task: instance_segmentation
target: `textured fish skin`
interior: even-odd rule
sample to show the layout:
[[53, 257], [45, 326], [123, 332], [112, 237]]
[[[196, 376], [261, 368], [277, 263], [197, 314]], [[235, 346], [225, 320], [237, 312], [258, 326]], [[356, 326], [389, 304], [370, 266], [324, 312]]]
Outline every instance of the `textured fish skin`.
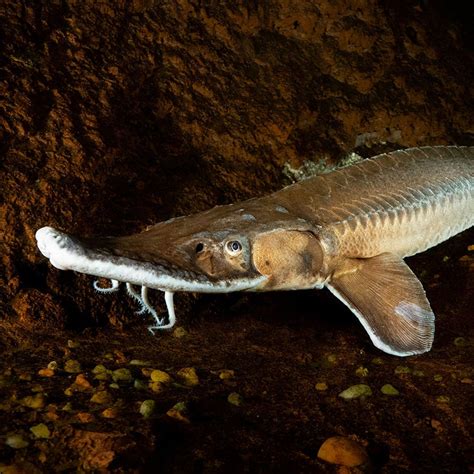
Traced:
[[[424, 147], [407, 149], [380, 155], [324, 175], [314, 176], [267, 196], [225, 206], [219, 206], [204, 212], [159, 223], [141, 233], [125, 237], [77, 238], [46, 226], [36, 233], [39, 248], [54, 266], [111, 279], [112, 287], [105, 292], [117, 289], [120, 282], [126, 282], [129, 294], [154, 316], [156, 324], [151, 330], [173, 327], [175, 317], [172, 296], [175, 291], [217, 292], [290, 290], [326, 287], [356, 315], [376, 347], [390, 354], [404, 356], [424, 353], [431, 349], [435, 330], [435, 317], [421, 283], [402, 259], [425, 250], [474, 225], [474, 147]], [[169, 313], [169, 321], [166, 325], [149, 304], [146, 288], [163, 289]], [[141, 285], [141, 297], [131, 285]]]
[[[140, 256], [144, 261], [162, 263], [163, 257], [171, 268], [181, 259], [179, 254], [163, 255], [175, 248], [175, 241], [201, 231], [229, 233], [233, 231], [253, 232], [256, 228], [269, 230], [293, 226], [297, 220], [311, 225], [325, 242], [328, 256], [341, 256], [355, 258], [369, 258], [387, 251], [402, 258], [421, 252], [474, 225], [474, 147], [433, 147], [410, 148], [376, 156], [327, 174], [310, 177], [267, 196], [229, 205], [219, 206], [204, 212], [159, 223], [139, 234], [125, 237], [83, 240], [93, 248], [101, 248], [122, 256]], [[244, 216], [253, 216], [255, 220], [245, 220]]]
[[292, 214], [297, 215], [319, 226], [332, 244], [328, 250], [334, 255], [356, 258], [369, 258], [385, 252], [393, 253], [403, 258], [423, 251], [474, 225], [474, 147], [423, 147], [383, 154], [328, 174], [312, 177], [284, 189], [272, 195], [268, 199], [291, 210]]

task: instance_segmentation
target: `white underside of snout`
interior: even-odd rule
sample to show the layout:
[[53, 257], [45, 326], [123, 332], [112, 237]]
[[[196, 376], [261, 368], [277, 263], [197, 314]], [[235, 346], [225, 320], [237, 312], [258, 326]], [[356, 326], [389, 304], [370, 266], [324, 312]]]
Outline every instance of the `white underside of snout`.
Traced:
[[43, 255], [49, 259], [52, 265], [61, 270], [71, 270], [100, 277], [171, 292], [182, 291], [213, 293], [223, 293], [250, 290], [260, 285], [267, 278], [263, 276], [253, 278], [244, 278], [227, 281], [193, 281], [162, 273], [153, 269], [152, 265], [124, 258], [116, 261], [108, 260], [106, 255], [95, 257], [93, 251], [89, 252], [67, 235], [51, 227], [43, 227], [36, 232], [37, 245]]

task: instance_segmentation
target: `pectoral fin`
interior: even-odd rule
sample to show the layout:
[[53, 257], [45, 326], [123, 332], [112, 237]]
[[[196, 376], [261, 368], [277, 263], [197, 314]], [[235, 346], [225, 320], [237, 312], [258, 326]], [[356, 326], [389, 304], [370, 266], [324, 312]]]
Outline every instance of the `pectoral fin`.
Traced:
[[385, 253], [378, 256], [366, 259], [348, 259], [335, 272], [327, 285], [330, 291], [348, 306], [358, 318], [368, 333], [375, 346], [387, 353], [399, 356], [405, 356], [423, 353], [430, 350], [434, 335], [434, 316], [421, 283], [406, 264], [399, 257]]

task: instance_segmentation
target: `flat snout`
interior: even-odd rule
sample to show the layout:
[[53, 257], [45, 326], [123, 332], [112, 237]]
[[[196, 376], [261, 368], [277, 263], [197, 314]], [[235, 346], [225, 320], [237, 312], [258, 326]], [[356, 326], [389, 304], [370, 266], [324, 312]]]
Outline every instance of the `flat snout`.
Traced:
[[51, 227], [43, 227], [38, 230], [35, 235], [37, 241], [37, 245], [42, 254], [49, 259], [52, 265], [59, 269], [64, 270], [70, 269], [70, 265], [74, 262], [71, 259], [71, 255], [76, 254], [81, 254], [81, 247], [75, 243], [72, 237]]
[[168, 264], [166, 257], [162, 257], [156, 250], [157, 246], [153, 243], [144, 248], [141, 242], [137, 247], [137, 240], [143, 241], [143, 235], [121, 238], [97, 239], [97, 245], [93, 239], [82, 240], [57, 230], [51, 227], [43, 227], [36, 232], [37, 245], [43, 255], [49, 259], [52, 265], [61, 270], [71, 270], [95, 276], [166, 291], [227, 292], [249, 290], [260, 283], [261, 278], [245, 278], [234, 280], [212, 280], [206, 275], [193, 270], [185, 254], [182, 254], [182, 258], [174, 259], [173, 264]]

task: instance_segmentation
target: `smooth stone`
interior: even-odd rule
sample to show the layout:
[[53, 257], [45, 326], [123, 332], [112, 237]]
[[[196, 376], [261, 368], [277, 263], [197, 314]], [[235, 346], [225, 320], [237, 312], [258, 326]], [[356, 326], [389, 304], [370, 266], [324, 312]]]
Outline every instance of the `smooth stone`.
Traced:
[[20, 400], [20, 404], [26, 407], [34, 409], [39, 409], [44, 407], [45, 405], [45, 396], [41, 393], [37, 393], [39, 394], [24, 397], [24, 398]]
[[222, 380], [228, 380], [234, 378], [235, 374], [235, 371], [230, 369], [224, 369], [219, 372], [219, 378]]
[[172, 334], [174, 338], [180, 338], [184, 337], [188, 335], [188, 331], [185, 328], [181, 327], [176, 327]]
[[81, 364], [76, 360], [70, 359], [66, 361], [64, 366], [64, 370], [69, 373], [77, 373], [81, 372]]
[[349, 438], [339, 436], [335, 436], [327, 439], [321, 446], [318, 452], [317, 457], [322, 460], [330, 463], [350, 467], [356, 467], [367, 463], [369, 459], [365, 448], [355, 441]]
[[413, 371], [412, 370], [410, 367], [406, 366], [397, 366], [394, 371], [396, 375], [397, 374], [409, 374]]
[[356, 369], [355, 374], [360, 377], [367, 377], [369, 373], [369, 370], [365, 367], [361, 366]]
[[154, 382], [166, 383], [170, 383], [172, 380], [169, 374], [164, 371], [156, 369], [151, 372], [150, 377], [151, 381]]
[[237, 406], [238, 406], [242, 405], [243, 401], [243, 399], [241, 395], [235, 392], [233, 392], [228, 395], [227, 400], [230, 404]]
[[18, 434], [13, 434], [6, 437], [5, 444], [8, 446], [14, 449], [19, 449], [27, 447], [29, 445], [28, 441], [25, 440], [22, 435]]
[[346, 399], [351, 399], [368, 396], [372, 395], [372, 390], [368, 385], [364, 384], [356, 384], [344, 390], [343, 392], [339, 393], [339, 397]]
[[104, 390], [102, 390], [97, 392], [92, 396], [90, 400], [92, 403], [103, 404], [109, 404], [113, 402], [113, 399], [110, 393]]
[[195, 368], [191, 367], [187, 368], [184, 368], [178, 371], [177, 375], [182, 381], [186, 386], [195, 386], [199, 384], [199, 379], [197, 374]]
[[138, 359], [134, 359], [129, 362], [129, 365], [136, 366], [149, 366], [153, 364], [149, 361]]
[[139, 412], [144, 418], [148, 418], [152, 415], [155, 410], [156, 403], [155, 400], [149, 399], [144, 401], [143, 401], [140, 406]]
[[166, 412], [166, 415], [169, 417], [185, 423], [190, 423], [190, 420], [187, 413], [188, 412], [186, 403], [184, 402], [178, 402], [178, 403], [174, 405], [171, 409]]
[[129, 369], [123, 368], [119, 368], [121, 369], [117, 369], [112, 372], [112, 379], [116, 382], [131, 382], [132, 380], [132, 375]]
[[381, 392], [386, 395], [393, 396], [395, 396], [399, 395], [399, 391], [392, 385], [390, 384], [386, 384], [381, 387]]
[[31, 427], [30, 430], [36, 438], [41, 438], [46, 439], [50, 437], [50, 431], [48, 427], [44, 423], [40, 423], [36, 425]]

